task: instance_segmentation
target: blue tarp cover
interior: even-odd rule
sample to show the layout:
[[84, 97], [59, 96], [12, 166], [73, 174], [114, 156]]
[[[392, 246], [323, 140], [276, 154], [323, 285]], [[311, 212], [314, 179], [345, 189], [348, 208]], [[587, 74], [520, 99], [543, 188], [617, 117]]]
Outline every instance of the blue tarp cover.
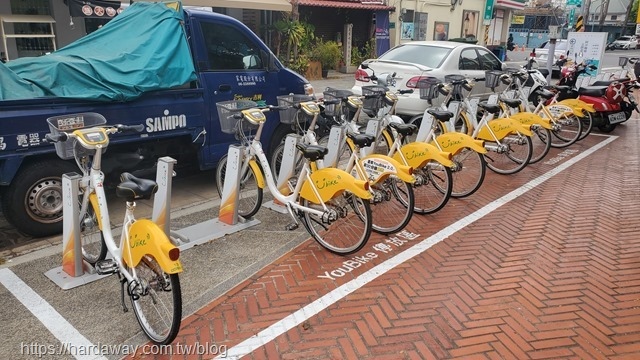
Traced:
[[196, 79], [196, 74], [182, 23], [183, 15], [181, 7], [177, 11], [162, 3], [151, 3], [137, 2], [101, 28], [67, 46], [49, 54], [38, 57], [19, 58], [0, 65], [0, 100], [26, 99], [44, 97], [57, 97], [103, 101], [125, 101], [133, 99], [146, 92], [180, 86]]

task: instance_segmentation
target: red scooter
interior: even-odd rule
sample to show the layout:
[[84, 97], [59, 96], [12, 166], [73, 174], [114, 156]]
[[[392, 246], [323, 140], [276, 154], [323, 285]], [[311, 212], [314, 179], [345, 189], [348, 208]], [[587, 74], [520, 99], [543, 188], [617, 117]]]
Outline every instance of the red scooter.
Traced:
[[583, 63], [575, 63], [570, 65], [566, 65], [567, 60], [563, 59], [558, 62], [561, 67], [561, 77], [555, 90], [559, 91], [558, 101], [569, 98], [577, 98], [594, 106], [596, 113], [592, 115], [593, 119], [593, 125], [597, 127], [600, 131], [607, 133], [613, 131], [618, 124], [627, 121], [631, 116], [634, 110], [638, 111], [638, 107], [631, 90], [640, 88], [638, 82], [629, 78], [623, 78], [611, 80], [600, 80], [595, 82], [591, 85], [582, 87], [576, 89], [576, 83], [579, 76], [588, 72], [586, 71], [598, 69], [595, 65], [587, 65]]

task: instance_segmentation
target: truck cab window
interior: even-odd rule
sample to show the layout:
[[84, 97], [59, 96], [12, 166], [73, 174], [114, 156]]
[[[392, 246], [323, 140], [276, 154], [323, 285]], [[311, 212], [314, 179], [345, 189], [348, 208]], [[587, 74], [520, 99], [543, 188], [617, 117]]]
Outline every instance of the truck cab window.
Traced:
[[220, 24], [203, 22], [201, 25], [209, 62], [208, 70], [212, 71], [227, 70], [241, 70], [264, 69], [263, 62], [260, 56], [260, 49], [256, 44], [235, 28]]

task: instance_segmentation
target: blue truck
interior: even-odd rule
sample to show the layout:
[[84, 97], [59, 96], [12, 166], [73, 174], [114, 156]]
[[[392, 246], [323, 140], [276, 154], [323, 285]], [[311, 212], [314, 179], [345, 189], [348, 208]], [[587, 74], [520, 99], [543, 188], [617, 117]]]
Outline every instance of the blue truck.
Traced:
[[[198, 10], [180, 9], [194, 71], [194, 79], [181, 86], [145, 92], [134, 99], [109, 101], [52, 96], [0, 101], [0, 196], [3, 214], [10, 223], [23, 233], [36, 237], [53, 235], [62, 232], [62, 199], [61, 174], [78, 171], [74, 161], [64, 161], [57, 157], [53, 145], [43, 141], [49, 130], [46, 119], [58, 115], [88, 112], [96, 112], [105, 116], [109, 124], [144, 125], [143, 133], [121, 135], [113, 139], [103, 159], [103, 167], [109, 184], [109, 176], [117, 176], [123, 171], [143, 171], [154, 167], [159, 157], [170, 156], [176, 159], [179, 165], [195, 164], [200, 170], [212, 169], [235, 141], [234, 136], [221, 132], [216, 103], [230, 100], [247, 99], [276, 105], [277, 95], [296, 94], [313, 94], [313, 89], [305, 78], [282, 65], [266, 45], [245, 25], [233, 18], [220, 14]], [[279, 123], [278, 114], [270, 114], [263, 135], [265, 150], [270, 151], [292, 130]]]

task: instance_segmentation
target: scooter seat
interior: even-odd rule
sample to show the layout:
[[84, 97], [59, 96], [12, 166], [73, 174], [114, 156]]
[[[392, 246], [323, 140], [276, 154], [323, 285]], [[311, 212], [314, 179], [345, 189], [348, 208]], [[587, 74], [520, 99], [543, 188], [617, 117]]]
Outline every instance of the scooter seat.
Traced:
[[564, 85], [551, 85], [550, 88], [554, 89], [560, 92], [566, 92], [570, 90], [571, 88], [570, 86]]
[[535, 91], [535, 93], [536, 95], [545, 99], [549, 99], [556, 95], [554, 93], [550, 91], [545, 89], [540, 88]]
[[589, 86], [608, 86], [611, 84], [615, 82], [623, 82], [628, 81], [631, 79], [629, 78], [619, 78], [621, 79], [604, 80], [600, 80], [596, 81]]
[[394, 129], [400, 134], [403, 136], [407, 136], [411, 135], [416, 131], [417, 127], [416, 125], [412, 124], [402, 124], [393, 122], [389, 124], [390, 127]]
[[517, 99], [512, 99], [501, 96], [499, 99], [501, 101], [511, 108], [517, 108], [520, 106], [521, 102], [521, 100]]
[[586, 87], [582, 87], [578, 89], [579, 96], [580, 95], [593, 96], [597, 97], [601, 97], [605, 95], [606, 90], [608, 86], [588, 86]]
[[484, 100], [477, 105], [481, 108], [493, 114], [498, 114], [500, 111], [501, 110], [499, 105], [495, 104], [490, 104]]

